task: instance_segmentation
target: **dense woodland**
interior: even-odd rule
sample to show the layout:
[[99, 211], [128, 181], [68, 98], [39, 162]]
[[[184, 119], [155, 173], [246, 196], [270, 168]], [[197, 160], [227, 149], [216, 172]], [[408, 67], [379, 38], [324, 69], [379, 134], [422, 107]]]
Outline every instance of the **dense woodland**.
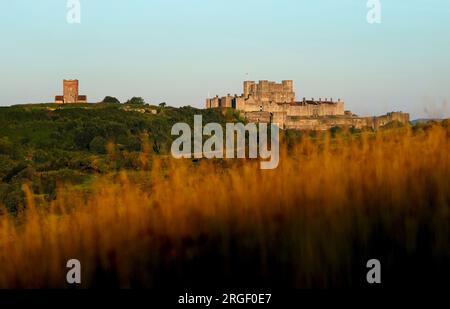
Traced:
[[[194, 114], [202, 113], [204, 122], [217, 122], [223, 124], [228, 121], [236, 121], [240, 116], [231, 112], [225, 114], [212, 110], [200, 110], [189, 107], [176, 108], [168, 107], [163, 104], [157, 107], [141, 104], [98, 103], [100, 104], [88, 104], [58, 105], [53, 104], [25, 105], [0, 108], [0, 204], [5, 205], [7, 209], [14, 212], [23, 199], [22, 184], [31, 182], [34, 193], [46, 199], [53, 199], [57, 183], [69, 183], [80, 186], [87, 185], [93, 176], [123, 169], [139, 169], [139, 153], [145, 151], [154, 155], [168, 155], [173, 137], [170, 135], [172, 125], [178, 122], [184, 122], [193, 125]], [[148, 113], [143, 110], [156, 110], [157, 114]]]

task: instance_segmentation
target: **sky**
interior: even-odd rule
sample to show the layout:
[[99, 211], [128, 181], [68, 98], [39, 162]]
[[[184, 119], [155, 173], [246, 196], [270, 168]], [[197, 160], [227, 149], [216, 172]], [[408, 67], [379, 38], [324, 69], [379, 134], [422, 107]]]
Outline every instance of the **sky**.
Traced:
[[169, 105], [203, 107], [208, 96], [242, 93], [243, 80], [293, 80], [297, 98], [340, 98], [346, 102], [346, 108], [360, 115], [378, 115], [393, 111], [409, 112], [413, 118], [432, 117], [449, 117], [450, 79], [450, 0], [381, 0], [381, 24], [367, 23], [367, 0], [81, 0], [81, 23], [67, 23], [67, 0], [0, 0], [0, 105], [53, 101], [55, 95], [62, 94], [62, 79], [79, 79], [80, 93], [87, 95], [90, 102], [97, 102], [107, 95], [114, 96], [123, 101], [133, 96], [141, 96], [148, 102], [154, 104], [165, 102]]

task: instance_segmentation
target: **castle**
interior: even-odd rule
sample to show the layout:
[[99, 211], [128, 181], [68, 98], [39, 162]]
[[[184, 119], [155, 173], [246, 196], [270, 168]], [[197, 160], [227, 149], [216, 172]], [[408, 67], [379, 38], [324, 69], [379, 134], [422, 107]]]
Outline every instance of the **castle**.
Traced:
[[63, 83], [63, 96], [55, 96], [55, 103], [63, 104], [70, 103], [87, 103], [87, 96], [83, 95], [79, 95], [79, 84], [78, 80], [64, 80]]
[[405, 124], [409, 123], [409, 115], [401, 112], [395, 112], [379, 117], [359, 117], [344, 109], [344, 101], [325, 98], [314, 99], [308, 100], [304, 98], [300, 101], [296, 101], [296, 98], [292, 80], [285, 80], [280, 83], [264, 80], [257, 83], [253, 81], [245, 81], [243, 87], [243, 95], [229, 95], [222, 97], [217, 96], [213, 98], [206, 99], [206, 108], [218, 108], [222, 109], [231, 108], [240, 111], [250, 122], [270, 122], [277, 123], [281, 128], [288, 129], [293, 129], [326, 130], [335, 126], [350, 126], [358, 128], [369, 127], [376, 129], [389, 123], [396, 121]]

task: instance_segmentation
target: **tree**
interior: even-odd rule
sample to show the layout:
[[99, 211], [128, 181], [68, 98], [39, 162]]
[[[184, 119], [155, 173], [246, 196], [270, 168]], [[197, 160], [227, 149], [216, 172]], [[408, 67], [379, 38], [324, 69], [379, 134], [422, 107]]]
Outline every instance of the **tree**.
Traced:
[[132, 98], [125, 103], [127, 104], [144, 105], [145, 103], [144, 99], [141, 97], [134, 97]]
[[91, 151], [100, 154], [106, 154], [106, 146], [107, 142], [104, 138], [100, 136], [97, 136], [90, 142], [89, 147]]
[[103, 100], [102, 103], [116, 103], [120, 104], [120, 101], [115, 97], [110, 96], [106, 96]]

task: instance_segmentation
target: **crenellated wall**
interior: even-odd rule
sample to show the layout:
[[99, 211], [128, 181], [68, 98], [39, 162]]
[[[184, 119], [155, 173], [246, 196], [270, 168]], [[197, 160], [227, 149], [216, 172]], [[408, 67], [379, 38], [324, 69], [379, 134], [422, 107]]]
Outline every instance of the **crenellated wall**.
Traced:
[[233, 96], [229, 95], [219, 98], [219, 96], [206, 99], [206, 108], [233, 108], [245, 112], [254, 112], [267, 111], [272, 113], [279, 112], [284, 112], [288, 116], [323, 116], [344, 115], [344, 101], [333, 102], [332, 100], [318, 101], [312, 100], [307, 102], [304, 98], [302, 102], [296, 102], [293, 81], [289, 80], [285, 80], [279, 83], [263, 80], [257, 83], [253, 81], [244, 81], [243, 86], [243, 94], [240, 96], [235, 95]]
[[284, 120], [284, 129], [309, 130], [328, 130], [334, 127], [353, 127], [357, 129], [370, 128], [377, 130], [386, 125], [397, 121], [404, 125], [409, 125], [409, 114], [398, 112], [394, 112], [382, 116], [368, 117], [343, 116], [327, 117], [319, 117], [315, 118], [307, 117], [286, 117]]
[[350, 112], [345, 112], [345, 103], [339, 99], [337, 102], [332, 99], [307, 100], [304, 98], [299, 102], [295, 100], [295, 94], [292, 80], [286, 80], [279, 83], [263, 80], [257, 83], [253, 81], [244, 81], [243, 86], [243, 94], [240, 96], [235, 95], [233, 96], [229, 95], [219, 98], [218, 96], [206, 100], [206, 108], [232, 108], [243, 112], [248, 121], [255, 122], [271, 122], [278, 123], [282, 128], [314, 130], [326, 130], [334, 126], [351, 126], [357, 128], [369, 127], [377, 129], [389, 123], [396, 121], [405, 124], [409, 123], [409, 115], [399, 112], [390, 113], [386, 115], [378, 117], [356, 117]]

